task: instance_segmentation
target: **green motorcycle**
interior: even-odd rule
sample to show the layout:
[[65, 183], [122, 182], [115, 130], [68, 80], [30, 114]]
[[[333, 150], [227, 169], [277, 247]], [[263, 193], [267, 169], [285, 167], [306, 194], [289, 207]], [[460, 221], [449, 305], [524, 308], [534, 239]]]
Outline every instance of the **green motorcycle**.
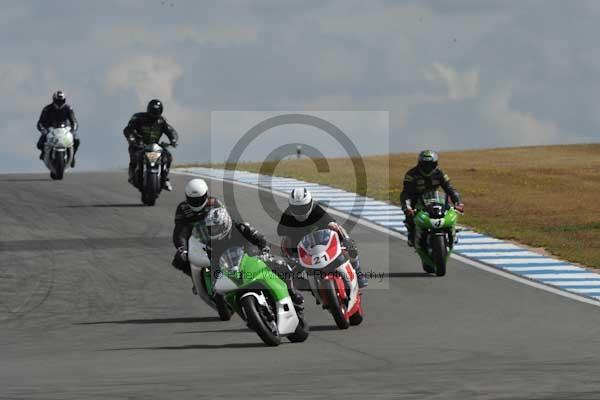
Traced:
[[223, 296], [227, 305], [243, 319], [247, 322], [248, 326], [255, 331], [265, 344], [272, 346], [279, 346], [282, 336], [286, 336], [292, 342], [303, 342], [309, 337], [309, 327], [304, 318], [303, 313], [297, 313], [290, 297], [286, 283], [273, 271], [267, 265], [265, 256], [250, 256], [245, 252], [243, 247], [233, 247], [224, 252], [219, 260], [219, 269], [215, 271], [214, 292]]
[[440, 192], [434, 191], [423, 194], [416, 207], [417, 211], [415, 218], [415, 248], [421, 259], [423, 270], [428, 273], [434, 273], [438, 276], [444, 276], [446, 273], [446, 267], [447, 261], [451, 254], [456, 240], [456, 230], [455, 226], [458, 218], [458, 213], [449, 203], [447, 195], [442, 195]]

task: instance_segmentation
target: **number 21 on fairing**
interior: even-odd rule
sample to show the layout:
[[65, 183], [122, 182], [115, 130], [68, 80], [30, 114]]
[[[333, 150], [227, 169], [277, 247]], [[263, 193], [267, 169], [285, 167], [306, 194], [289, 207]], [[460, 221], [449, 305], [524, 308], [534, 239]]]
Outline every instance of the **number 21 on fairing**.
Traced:
[[326, 255], [321, 255], [323, 256], [319, 256], [313, 257], [313, 264], [318, 264], [322, 262], [326, 262], [327, 260], [327, 259]]

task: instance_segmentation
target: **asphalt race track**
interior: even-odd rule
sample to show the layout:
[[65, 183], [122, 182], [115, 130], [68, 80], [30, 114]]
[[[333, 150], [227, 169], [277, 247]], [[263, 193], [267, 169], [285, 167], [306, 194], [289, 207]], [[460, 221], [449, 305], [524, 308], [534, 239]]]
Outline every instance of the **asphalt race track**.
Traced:
[[[335, 329], [332, 318], [307, 297], [307, 315], [313, 331], [306, 343], [269, 348], [236, 317], [224, 323], [191, 292], [191, 280], [170, 266], [173, 251], [171, 239], [174, 211], [188, 177], [173, 175], [174, 193], [163, 193], [154, 208], [140, 206], [138, 193], [126, 183], [126, 173], [69, 173], [62, 182], [52, 182], [47, 175], [0, 175], [0, 399], [159, 399], [218, 398], [307, 399], [311, 398], [370, 399], [600, 399], [600, 308], [549, 293], [452, 261], [446, 278], [423, 276], [416, 255], [403, 242], [359, 225], [351, 233], [358, 243], [364, 270], [386, 273], [384, 283], [373, 282], [364, 295], [366, 319], [361, 326], [342, 331]], [[275, 222], [263, 215], [256, 190], [237, 187], [236, 200], [241, 214], [274, 241]], [[221, 195], [221, 183], [212, 182], [213, 194]]]

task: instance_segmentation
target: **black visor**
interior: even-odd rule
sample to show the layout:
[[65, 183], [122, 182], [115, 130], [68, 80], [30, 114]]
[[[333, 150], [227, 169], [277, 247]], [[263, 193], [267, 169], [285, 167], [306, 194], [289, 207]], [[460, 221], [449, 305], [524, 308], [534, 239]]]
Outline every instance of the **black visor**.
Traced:
[[206, 194], [200, 197], [192, 197], [186, 196], [186, 200], [188, 204], [192, 207], [200, 207], [206, 202], [208, 195], [209, 194]]
[[208, 235], [210, 238], [214, 238], [219, 236], [224, 232], [225, 232], [227, 228], [227, 224], [219, 224], [221, 225], [216, 225], [208, 226], [207, 229]]
[[425, 174], [429, 174], [433, 172], [437, 167], [439, 162], [435, 161], [421, 161], [419, 164], [420, 168]]
[[312, 201], [305, 205], [290, 205], [289, 208], [291, 214], [295, 216], [305, 216], [311, 211], [312, 205]]
[[65, 104], [66, 100], [65, 98], [55, 98], [53, 102], [55, 105], [59, 106], [63, 106]]

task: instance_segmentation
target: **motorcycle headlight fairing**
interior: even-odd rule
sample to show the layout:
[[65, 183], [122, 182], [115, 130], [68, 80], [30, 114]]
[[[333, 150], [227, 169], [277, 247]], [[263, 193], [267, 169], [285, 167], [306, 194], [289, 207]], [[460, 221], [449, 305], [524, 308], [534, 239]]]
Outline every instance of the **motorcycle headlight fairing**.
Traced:
[[146, 154], [145, 152], [146, 158], [147, 158], [149, 162], [153, 164], [157, 162], [161, 155], [161, 153], [159, 152], [147, 152]]

